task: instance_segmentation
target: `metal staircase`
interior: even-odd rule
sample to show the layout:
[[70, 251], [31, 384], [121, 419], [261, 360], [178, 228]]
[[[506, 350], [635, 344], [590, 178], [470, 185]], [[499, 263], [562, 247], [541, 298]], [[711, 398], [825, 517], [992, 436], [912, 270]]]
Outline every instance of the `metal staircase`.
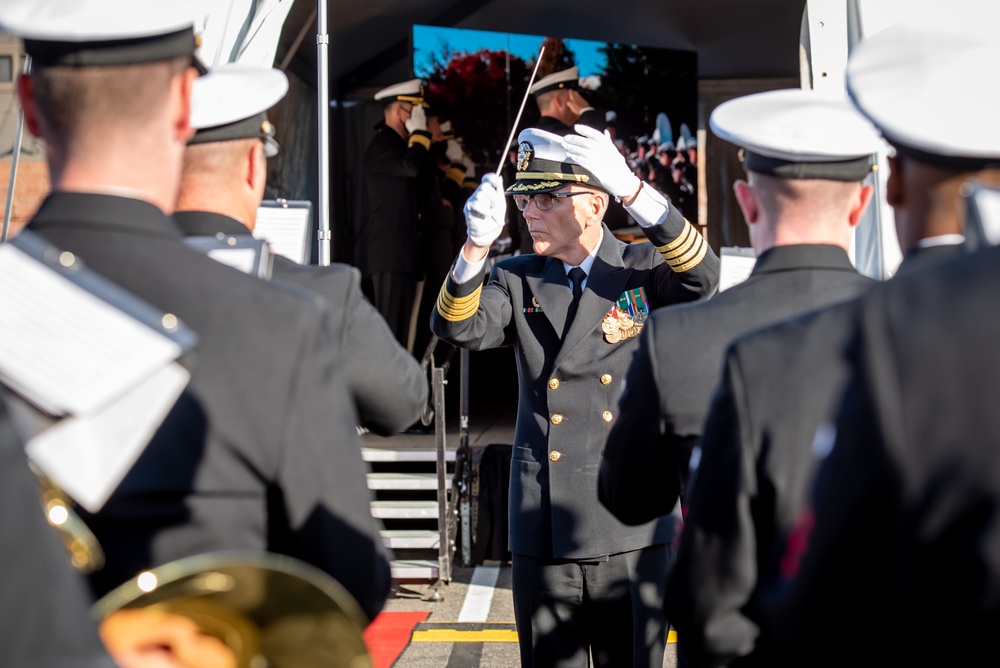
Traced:
[[382, 541], [392, 554], [392, 575], [397, 582], [428, 581], [437, 584], [449, 582], [457, 539], [463, 543], [463, 563], [469, 562], [468, 538], [471, 532], [469, 492], [471, 468], [469, 463], [467, 392], [467, 351], [461, 351], [461, 383], [460, 430], [446, 433], [444, 390], [451, 353], [442, 367], [435, 366], [432, 353], [436, 340], [431, 343], [422, 365], [429, 369], [432, 389], [430, 406], [425, 410], [424, 423], [434, 422], [434, 433], [426, 435], [400, 435], [387, 439], [371, 436], [363, 438], [362, 455], [371, 468], [367, 481], [376, 499], [371, 503], [372, 515], [383, 523]]

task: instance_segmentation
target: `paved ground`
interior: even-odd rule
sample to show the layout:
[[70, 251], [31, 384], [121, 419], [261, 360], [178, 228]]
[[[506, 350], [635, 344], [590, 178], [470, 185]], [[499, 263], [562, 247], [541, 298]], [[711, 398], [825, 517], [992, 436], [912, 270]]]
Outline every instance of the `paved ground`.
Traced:
[[[384, 609], [390, 611], [430, 611], [427, 622], [417, 626], [409, 644], [394, 664], [392, 668], [517, 668], [519, 664], [511, 593], [510, 589], [511, 577], [509, 566], [487, 561], [486, 566], [500, 569], [497, 580], [488, 601], [488, 608], [467, 603], [474, 568], [454, 568], [452, 582], [438, 589], [442, 600], [428, 601], [423, 598], [431, 592], [431, 586], [426, 583], [401, 584]], [[674, 645], [671, 641], [667, 646], [664, 668], [674, 668], [676, 664]], [[479, 587], [473, 587], [473, 598], [484, 590]], [[478, 621], [459, 621], [473, 619]]]

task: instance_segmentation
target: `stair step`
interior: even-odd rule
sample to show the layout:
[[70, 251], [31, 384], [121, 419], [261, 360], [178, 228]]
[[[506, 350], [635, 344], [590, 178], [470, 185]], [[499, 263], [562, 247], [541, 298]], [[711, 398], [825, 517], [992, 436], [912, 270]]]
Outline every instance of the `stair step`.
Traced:
[[[434, 462], [438, 459], [435, 448], [417, 448], [402, 446], [388, 446], [386, 447], [362, 447], [362, 455], [364, 460], [368, 462]], [[446, 450], [445, 455], [446, 462], [455, 462], [455, 450]]]
[[397, 580], [419, 579], [434, 580], [438, 578], [439, 568], [439, 563], [435, 560], [395, 560], [391, 562], [391, 569], [392, 577]]
[[385, 547], [392, 549], [436, 549], [439, 547], [440, 535], [437, 531], [429, 530], [382, 530], [380, 533]]
[[[437, 473], [396, 473], [390, 472], [388, 473], [367, 473], [368, 488], [372, 490], [437, 490]], [[451, 477], [446, 475], [446, 489], [451, 489]]]
[[371, 506], [372, 516], [379, 519], [437, 519], [439, 511], [438, 503], [432, 500], [426, 501], [405, 501], [372, 501]]

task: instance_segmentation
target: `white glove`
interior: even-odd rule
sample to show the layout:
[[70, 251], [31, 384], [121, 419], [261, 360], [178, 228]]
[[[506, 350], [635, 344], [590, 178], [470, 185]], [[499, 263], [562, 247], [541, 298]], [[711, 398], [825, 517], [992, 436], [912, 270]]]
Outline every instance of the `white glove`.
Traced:
[[447, 141], [446, 155], [450, 163], [456, 163], [460, 162], [464, 154], [461, 144], [456, 139], [451, 139]]
[[630, 197], [638, 191], [641, 182], [629, 168], [624, 157], [614, 144], [608, 132], [603, 133], [589, 126], [578, 124], [573, 127], [577, 135], [570, 134], [563, 137], [563, 146], [570, 160], [590, 171], [614, 197]]
[[422, 105], [414, 104], [409, 118], [405, 123], [406, 130], [411, 134], [418, 131], [427, 131], [427, 123], [425, 111]]
[[483, 176], [482, 182], [465, 203], [464, 211], [467, 223], [468, 238], [476, 247], [489, 247], [499, 236], [505, 224], [506, 206], [506, 199], [503, 193], [502, 179], [498, 174], [490, 172]]

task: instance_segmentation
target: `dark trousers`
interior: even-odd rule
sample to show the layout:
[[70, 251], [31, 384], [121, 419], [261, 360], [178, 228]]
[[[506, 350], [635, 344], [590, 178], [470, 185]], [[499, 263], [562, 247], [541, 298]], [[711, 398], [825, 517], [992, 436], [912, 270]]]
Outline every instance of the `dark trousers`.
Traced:
[[593, 657], [595, 668], [662, 668], [668, 626], [663, 613], [664, 584], [673, 550], [669, 545], [659, 545], [611, 556], [605, 561], [572, 561], [539, 559], [515, 553], [512, 559], [512, 584], [522, 668], [587, 668], [590, 664], [588, 654]]
[[373, 302], [375, 307], [386, 321], [390, 329], [401, 346], [407, 348], [418, 278], [416, 274], [391, 272], [377, 272], [372, 274]]

